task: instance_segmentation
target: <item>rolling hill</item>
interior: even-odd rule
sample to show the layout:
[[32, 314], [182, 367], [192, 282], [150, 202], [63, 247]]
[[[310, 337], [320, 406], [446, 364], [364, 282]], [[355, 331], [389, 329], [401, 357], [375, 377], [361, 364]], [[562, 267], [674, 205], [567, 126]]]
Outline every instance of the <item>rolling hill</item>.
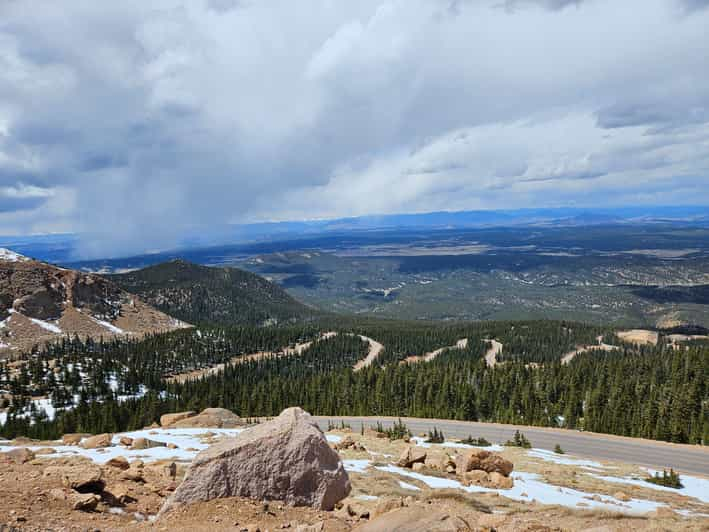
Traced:
[[261, 324], [271, 322], [291, 321], [315, 316], [319, 312], [298, 302], [277, 285], [255, 274], [234, 268], [202, 266], [179, 259], [131, 272], [108, 276], [125, 290], [137, 295], [161, 310], [186, 321], [228, 325], [235, 324]]

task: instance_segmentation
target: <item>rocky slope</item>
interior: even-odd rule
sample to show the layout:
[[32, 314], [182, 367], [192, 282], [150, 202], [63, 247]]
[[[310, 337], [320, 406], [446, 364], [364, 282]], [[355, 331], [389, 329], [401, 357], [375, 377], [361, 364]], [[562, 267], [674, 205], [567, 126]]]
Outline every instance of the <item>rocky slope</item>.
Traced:
[[67, 335], [102, 337], [136, 335], [182, 328], [188, 325], [147, 305], [139, 298], [124, 291], [114, 283], [100, 276], [61, 268], [25, 257], [5, 249], [0, 249], [0, 358], [13, 358], [36, 345], [55, 340]]
[[113, 281], [127, 291], [136, 294], [152, 305], [169, 314], [192, 323], [205, 322], [229, 325], [240, 323], [258, 324], [268, 321], [281, 321], [313, 316], [317, 311], [298, 302], [277, 285], [255, 274], [234, 268], [205, 267], [179, 259], [132, 272], [109, 276]]

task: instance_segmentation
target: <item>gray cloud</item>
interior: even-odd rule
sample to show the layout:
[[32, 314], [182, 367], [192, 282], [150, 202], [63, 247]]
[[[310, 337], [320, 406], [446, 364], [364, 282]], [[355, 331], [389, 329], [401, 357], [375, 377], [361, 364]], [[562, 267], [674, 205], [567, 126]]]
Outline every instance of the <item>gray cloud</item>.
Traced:
[[684, 9], [688, 12], [692, 12], [701, 10], [705, 9], [709, 7], [709, 0], [679, 0], [679, 2]]
[[[701, 154], [709, 138], [707, 120], [709, 77], [706, 30], [709, 14], [697, 1], [680, 4], [692, 16], [676, 16], [678, 0], [550, 0], [500, 1], [368, 0], [335, 4], [317, 0], [302, 3], [214, 0], [99, 3], [72, 1], [44, 5], [40, 11], [28, 0], [0, 4], [0, 187], [32, 187], [53, 192], [49, 197], [0, 199], [0, 233], [68, 229], [92, 233], [84, 242], [86, 254], [120, 253], [178, 244], [187, 226], [242, 221], [461, 208], [512, 207], [609, 198], [619, 201], [673, 182], [688, 201], [709, 201], [709, 192], [680, 186], [685, 176], [706, 176], [709, 164]], [[624, 183], [623, 195], [613, 194], [620, 181]]]

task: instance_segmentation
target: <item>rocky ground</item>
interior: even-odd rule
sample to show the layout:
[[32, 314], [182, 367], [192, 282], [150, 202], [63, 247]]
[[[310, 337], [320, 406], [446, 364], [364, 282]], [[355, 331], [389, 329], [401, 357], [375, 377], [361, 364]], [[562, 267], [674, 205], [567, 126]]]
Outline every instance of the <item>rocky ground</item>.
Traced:
[[[0, 461], [0, 525], [22, 530], [296, 530], [302, 532], [359, 530], [363, 532], [398, 530], [592, 530], [596, 531], [645, 530], [709, 530], [709, 480], [683, 476], [686, 488], [679, 491], [657, 487], [641, 480], [648, 473], [630, 464], [593, 462], [536, 450], [492, 446], [483, 451], [453, 442], [426, 444], [423, 438], [391, 441], [372, 430], [362, 434], [340, 429], [327, 433], [329, 444], [337, 449], [351, 480], [351, 493], [331, 511], [308, 507], [292, 507], [277, 501], [263, 502], [240, 497], [223, 498], [179, 506], [157, 517], [166, 500], [177, 491], [193, 456], [216, 442], [229, 442], [241, 429], [237, 418], [221, 410], [163, 419], [165, 426], [128, 434], [89, 438], [82, 435], [66, 437], [64, 442], [5, 442]], [[221, 428], [203, 427], [210, 423]]]

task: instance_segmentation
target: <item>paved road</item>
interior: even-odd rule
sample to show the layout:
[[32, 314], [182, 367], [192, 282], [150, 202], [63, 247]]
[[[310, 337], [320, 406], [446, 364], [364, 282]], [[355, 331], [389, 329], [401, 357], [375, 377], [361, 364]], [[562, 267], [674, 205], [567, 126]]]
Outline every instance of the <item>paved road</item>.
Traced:
[[[671, 467], [680, 472], [709, 477], [709, 447], [674, 444], [656, 441], [559, 429], [445, 420], [437, 420], [414, 418], [401, 418], [414, 435], [437, 428], [442, 431], [447, 439], [460, 439], [468, 436], [483, 437], [493, 443], [502, 443], [511, 438], [517, 428], [529, 439], [534, 447], [552, 450], [558, 443], [567, 453], [598, 460], [608, 460], [617, 461], [660, 469]], [[353, 417], [315, 416], [323, 431], [327, 429], [328, 422], [339, 423], [343, 421], [351, 426], [353, 430], [359, 431], [362, 424], [366, 427], [375, 426], [379, 420], [385, 428], [390, 426], [399, 418], [383, 417]]]

